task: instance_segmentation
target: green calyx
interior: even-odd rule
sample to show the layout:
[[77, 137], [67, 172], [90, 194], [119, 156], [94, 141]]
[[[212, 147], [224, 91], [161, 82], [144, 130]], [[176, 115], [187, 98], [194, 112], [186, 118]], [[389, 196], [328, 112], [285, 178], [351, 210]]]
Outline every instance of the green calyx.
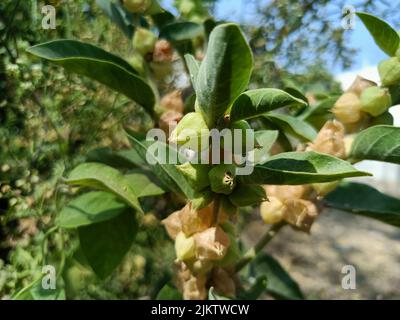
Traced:
[[136, 13], [143, 13], [147, 11], [150, 7], [152, 4], [152, 0], [124, 0], [123, 3], [126, 8], [129, 12]]
[[144, 28], [137, 28], [134, 35], [133, 40], [133, 45], [136, 50], [143, 56], [147, 56], [146, 55], [151, 53], [154, 51], [154, 47], [157, 40], [157, 38], [155, 34], [149, 30]]
[[210, 185], [208, 174], [210, 169], [209, 165], [203, 164], [193, 164], [189, 162], [184, 163], [184, 164], [175, 166], [182, 174], [186, 179], [190, 185], [195, 191], [199, 191], [205, 188]]
[[203, 118], [200, 113], [192, 112], [185, 115], [180, 121], [170, 136], [169, 141], [183, 147], [191, 149], [195, 151], [200, 151], [208, 148], [210, 132]]
[[215, 195], [210, 189], [206, 189], [195, 193], [194, 198], [191, 199], [192, 205], [193, 210], [200, 210], [204, 208], [210, 204], [213, 200]]
[[373, 87], [369, 87], [362, 92], [361, 97], [361, 110], [373, 116], [378, 116], [384, 113], [391, 106], [392, 102], [391, 97], [389, 92], [387, 88]]
[[223, 164], [213, 167], [209, 172], [209, 178], [211, 186], [211, 190], [216, 193], [226, 194], [227, 195], [231, 193], [234, 189], [236, 185], [236, 178], [235, 180], [236, 172], [236, 167], [232, 164]]
[[258, 204], [267, 200], [267, 196], [264, 188], [258, 185], [245, 185], [241, 184], [230, 194], [229, 199], [235, 206], [240, 207], [248, 206]]
[[400, 82], [400, 58], [398, 57], [393, 57], [379, 63], [378, 68], [378, 70], [382, 83], [383, 86], [388, 86], [393, 85], [399, 82]]
[[223, 138], [221, 144], [225, 150], [231, 151], [235, 154], [244, 154], [254, 149], [256, 142], [254, 131], [246, 120], [241, 120], [230, 124], [231, 141], [226, 141], [227, 137]]

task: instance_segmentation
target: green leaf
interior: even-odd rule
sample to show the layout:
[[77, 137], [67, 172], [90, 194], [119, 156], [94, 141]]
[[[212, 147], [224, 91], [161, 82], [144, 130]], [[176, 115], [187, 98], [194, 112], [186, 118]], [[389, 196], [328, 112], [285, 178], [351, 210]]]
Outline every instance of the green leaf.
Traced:
[[67, 179], [65, 180], [67, 184], [85, 186], [113, 193], [124, 201], [129, 205], [142, 212], [137, 196], [131, 185], [131, 182], [116, 169], [100, 163], [85, 163], [78, 166], [71, 171]]
[[204, 33], [204, 29], [202, 25], [193, 22], [187, 21], [182, 22], [177, 22], [171, 23], [163, 27], [160, 33], [159, 38], [163, 38], [172, 42], [179, 42], [191, 40], [203, 34]]
[[299, 286], [292, 278], [284, 269], [277, 260], [268, 254], [264, 253], [264, 254], [258, 256], [251, 265], [257, 275], [264, 275], [268, 278], [267, 288], [267, 292], [271, 294], [274, 297], [280, 299], [289, 299], [293, 300], [304, 299], [304, 296], [299, 287]]
[[249, 289], [239, 295], [239, 299], [248, 300], [257, 300], [263, 293], [267, 291], [268, 280], [266, 276], [264, 275], [257, 277], [257, 278]]
[[144, 79], [140, 77], [130, 64], [121, 58], [93, 45], [74, 40], [55, 40], [34, 46], [27, 49], [27, 52], [50, 61], [58, 65], [62, 66], [67, 70], [88, 77], [101, 83], [125, 95], [141, 105], [152, 114], [155, 101], [154, 93], [150, 86]]
[[124, 8], [118, 3], [116, 3], [110, 0], [96, 0], [96, 3], [101, 9], [110, 19], [112, 21], [117, 25], [126, 36], [130, 39], [132, 38], [134, 32], [134, 28], [131, 22], [127, 18], [128, 12], [126, 12]]
[[282, 114], [276, 113], [271, 112], [264, 115], [265, 118], [273, 123], [278, 126], [281, 130], [285, 132], [293, 135], [301, 140], [312, 141], [316, 138], [317, 132], [312, 126], [305, 122], [295, 117], [286, 114]]
[[248, 176], [240, 176], [241, 181], [248, 184], [265, 184], [288, 185], [297, 185], [310, 183], [314, 183], [335, 181], [343, 178], [350, 177], [366, 176], [371, 174], [364, 172], [358, 171], [347, 162], [329, 155], [318, 153], [312, 151], [308, 152], [292, 152], [282, 153], [271, 157], [264, 164], [255, 166], [252, 174]]
[[375, 160], [400, 164], [400, 128], [387, 125], [379, 125], [368, 128], [359, 133], [352, 144], [351, 157], [360, 160]]
[[279, 132], [280, 131], [274, 130], [260, 130], [255, 132], [255, 137], [256, 141], [259, 146], [259, 147], [254, 150], [254, 163], [258, 164], [262, 164], [263, 163], [268, 159], [269, 155], [269, 151], [278, 138]]
[[185, 54], [184, 59], [185, 57], [185, 61], [190, 74], [190, 79], [194, 90], [196, 90], [197, 82], [197, 78], [200, 66], [200, 62], [196, 60], [194, 56], [190, 54]]
[[139, 198], [144, 197], [161, 195], [166, 192], [166, 188], [159, 183], [154, 176], [151, 171], [141, 169], [137, 169], [132, 171], [128, 174], [125, 177], [131, 182], [131, 186]]
[[362, 12], [357, 12], [358, 17], [360, 18], [374, 39], [375, 43], [379, 46], [380, 49], [390, 56], [396, 56], [396, 51], [399, 47], [400, 41], [400, 37], [396, 31], [389, 24], [382, 20], [370, 14]]
[[154, 154], [154, 152], [148, 152], [149, 147], [160, 150], [164, 148], [167, 152], [167, 160], [170, 154], [172, 154], [174, 159], [176, 158], [177, 152], [164, 143], [153, 141], [142, 141], [128, 134], [128, 138], [133, 141], [133, 146], [143, 160], [147, 162], [147, 156], [153, 163], [148, 165], [154, 174], [161, 181], [165, 187], [174, 192], [185, 196], [190, 199], [193, 199], [196, 195], [194, 190], [190, 186], [182, 174], [178, 170], [174, 164], [164, 164], [159, 155]]
[[376, 219], [385, 223], [400, 227], [400, 199], [398, 199], [382, 193], [370, 186], [358, 183], [343, 183], [324, 198], [324, 201], [327, 206], [343, 210], [351, 213]]
[[92, 192], [86, 193], [74, 199], [68, 203], [68, 205], [63, 208], [58, 216], [57, 223], [60, 227], [67, 228], [74, 228], [104, 221], [114, 218], [123, 212], [127, 210], [126, 204], [118, 200], [116, 196], [110, 193], [101, 191]]
[[308, 104], [309, 102], [307, 98], [297, 87], [292, 86], [288, 86], [284, 88], [284, 91], [297, 98], [304, 101], [308, 106]]
[[305, 106], [306, 102], [293, 96], [285, 91], [273, 88], [266, 88], [264, 89], [260, 89], [250, 90], [243, 93], [235, 101], [230, 112], [230, 118], [232, 122], [257, 117], [267, 112], [284, 107], [296, 107]]
[[114, 269], [118, 266], [130, 248], [138, 230], [138, 224], [135, 216], [130, 212], [125, 212], [112, 219], [78, 228], [80, 246], [90, 266], [99, 278], [104, 279], [112, 273]]
[[211, 33], [208, 48], [205, 58], [202, 62], [198, 73], [196, 89], [198, 107], [205, 118], [208, 125], [212, 127], [219, 118], [223, 116], [225, 112], [235, 100], [248, 86], [253, 64], [253, 59], [251, 50], [245, 38], [238, 25], [229, 23], [216, 26]]
[[137, 155], [135, 150], [123, 150], [118, 152], [114, 152], [110, 147], [102, 147], [100, 148], [93, 149], [88, 152], [86, 156], [86, 162], [97, 162], [105, 164], [111, 166], [115, 168], [129, 169], [137, 167], [139, 165], [143, 164]]
[[182, 295], [176, 287], [171, 285], [172, 284], [166, 284], [158, 293], [156, 299], [157, 300], [182, 300]]

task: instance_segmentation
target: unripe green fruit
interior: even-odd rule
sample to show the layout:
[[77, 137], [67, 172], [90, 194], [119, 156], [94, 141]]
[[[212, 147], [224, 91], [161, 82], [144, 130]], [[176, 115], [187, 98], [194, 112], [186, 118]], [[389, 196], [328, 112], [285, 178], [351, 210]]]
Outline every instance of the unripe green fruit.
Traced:
[[209, 178], [211, 186], [211, 190], [216, 193], [220, 193], [228, 195], [232, 192], [236, 185], [235, 177], [236, 173], [236, 167], [231, 164], [221, 164], [212, 168], [209, 173]]
[[229, 197], [230, 200], [235, 206], [240, 207], [248, 206], [258, 204], [262, 202], [267, 200], [267, 196], [264, 188], [258, 185], [244, 185], [242, 184], [237, 187]]
[[154, 51], [154, 47], [157, 40], [157, 38], [155, 34], [149, 30], [144, 28], [137, 28], [134, 35], [133, 40], [133, 45], [136, 50], [143, 56], [153, 52]]
[[150, 8], [151, 4], [152, 4], [152, 0], [124, 0], [123, 3], [127, 10], [133, 13], [143, 13]]
[[377, 116], [383, 113], [390, 107], [392, 102], [390, 94], [387, 89], [378, 87], [371, 87], [364, 90], [361, 95], [361, 110], [368, 113], [373, 116]]
[[398, 57], [393, 57], [379, 63], [378, 68], [378, 70], [382, 83], [383, 86], [389, 86], [397, 83], [400, 82], [400, 58]]
[[184, 163], [184, 164], [175, 166], [182, 174], [186, 179], [190, 185], [195, 191], [199, 191], [205, 188], [210, 185], [208, 175], [210, 168], [207, 164], [192, 164], [189, 162]]
[[139, 54], [138, 53], [134, 53], [128, 60], [128, 61], [132, 66], [139, 74], [143, 75], [145, 74], [144, 61], [143, 57]]
[[170, 142], [184, 147], [189, 148], [197, 152], [198, 151], [208, 148], [210, 132], [203, 118], [200, 113], [191, 112], [185, 115], [180, 121], [176, 127], [171, 134], [169, 140]]

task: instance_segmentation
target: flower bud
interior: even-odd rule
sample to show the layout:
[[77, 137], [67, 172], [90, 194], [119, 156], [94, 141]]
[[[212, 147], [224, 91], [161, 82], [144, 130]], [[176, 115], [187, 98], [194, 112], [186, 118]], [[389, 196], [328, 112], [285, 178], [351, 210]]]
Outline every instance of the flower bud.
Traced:
[[169, 41], [162, 39], [163, 40], [159, 40], [155, 43], [153, 55], [153, 60], [154, 62], [165, 63], [170, 63], [173, 59], [173, 49]]
[[236, 286], [234, 281], [232, 277], [227, 271], [222, 268], [218, 268], [213, 269], [211, 281], [212, 285], [216, 291], [218, 293], [224, 296], [229, 297], [235, 297], [236, 293]]
[[171, 134], [169, 140], [171, 142], [182, 146], [197, 151], [203, 150], [207, 148], [209, 143], [208, 139], [209, 139], [210, 132], [201, 114], [194, 112], [185, 115]]
[[154, 52], [154, 47], [157, 40], [157, 39], [156, 35], [149, 30], [144, 28], [137, 28], [134, 35], [133, 40], [133, 45], [136, 50], [143, 56], [145, 56], [150, 53]]
[[183, 114], [176, 111], [170, 110], [168, 110], [162, 114], [159, 120], [159, 126], [161, 130], [168, 134], [174, 130], [178, 123], [183, 117]]
[[208, 174], [210, 170], [210, 166], [205, 164], [192, 164], [189, 162], [184, 163], [184, 164], [175, 166], [182, 174], [186, 179], [190, 185], [195, 191], [199, 191], [205, 188], [210, 185]]
[[162, 220], [161, 224], [162, 223], [166, 229], [167, 232], [171, 239], [175, 240], [177, 234], [181, 232], [182, 230], [182, 226], [180, 218], [180, 211], [175, 211], [166, 218]]
[[161, 107], [162, 107], [168, 110], [173, 110], [177, 112], [182, 113], [184, 112], [184, 103], [182, 99], [182, 95], [181, 91], [177, 90], [175, 90], [163, 96], [160, 102]]
[[346, 92], [337, 100], [334, 106], [331, 111], [332, 111], [337, 119], [343, 123], [353, 123], [358, 122], [361, 118], [361, 102], [359, 98], [356, 94], [350, 92]]
[[400, 82], [400, 58], [398, 57], [393, 57], [379, 63], [378, 68], [379, 75], [383, 86], [388, 86], [393, 85], [399, 82]]
[[152, 0], [123, 0], [123, 3], [126, 8], [129, 12], [136, 13], [143, 13], [149, 9], [152, 3]]
[[200, 210], [193, 210], [191, 201], [178, 213], [180, 218], [182, 226], [182, 231], [188, 236], [189, 236], [195, 233], [203, 231], [209, 228], [212, 224], [214, 220], [213, 211], [213, 203], [204, 208]]
[[196, 234], [194, 236], [196, 244], [196, 256], [198, 259], [219, 260], [223, 259], [227, 252], [230, 242], [228, 235], [223, 231], [221, 227], [216, 226]]
[[229, 196], [230, 201], [237, 207], [241, 207], [253, 205], [258, 204], [267, 200], [266, 192], [264, 188], [258, 185], [239, 185]]
[[285, 201], [285, 204], [287, 208], [284, 215], [284, 220], [289, 223], [296, 228], [300, 230], [308, 233], [314, 221], [318, 214], [318, 210], [314, 203], [310, 201], [301, 199], [293, 199]]
[[373, 86], [377, 86], [378, 85], [374, 82], [357, 75], [356, 79], [355, 79], [351, 85], [347, 90], [347, 92], [351, 92], [357, 95], [357, 96], [361, 96], [361, 93], [366, 89]]
[[186, 237], [184, 233], [182, 232], [181, 232], [177, 234], [175, 241], [175, 250], [178, 260], [183, 261], [188, 260], [195, 257], [196, 251], [195, 241], [193, 237]]
[[340, 158], [345, 158], [344, 134], [345, 130], [343, 125], [339, 122], [335, 120], [326, 122], [324, 126], [322, 127], [313, 143], [309, 145], [306, 149], [306, 151], [314, 151], [331, 155]]
[[211, 190], [216, 193], [220, 193], [228, 195], [232, 192], [236, 185], [235, 177], [236, 175], [236, 167], [233, 165], [225, 164], [221, 164], [213, 167], [209, 172], [209, 179], [211, 186]]
[[280, 222], [283, 218], [286, 208], [283, 202], [278, 198], [274, 196], [269, 196], [267, 201], [263, 202], [260, 207], [260, 213], [264, 223], [269, 224], [274, 224]]
[[380, 115], [386, 111], [390, 107], [392, 103], [391, 97], [389, 91], [385, 88], [375, 87], [371, 87], [364, 90], [361, 95], [361, 110], [375, 117]]

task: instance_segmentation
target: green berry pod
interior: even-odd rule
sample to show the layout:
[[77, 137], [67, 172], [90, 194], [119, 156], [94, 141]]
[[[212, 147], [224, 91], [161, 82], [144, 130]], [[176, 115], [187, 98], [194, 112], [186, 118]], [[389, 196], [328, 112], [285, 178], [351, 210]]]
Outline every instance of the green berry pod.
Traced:
[[143, 13], [147, 11], [151, 6], [152, 4], [152, 0], [123, 0], [123, 3], [125, 7], [129, 12], [134, 13]]
[[169, 138], [170, 142], [192, 150], [197, 152], [208, 148], [210, 132], [205, 121], [200, 113], [193, 112], [187, 114], [181, 119], [176, 127], [171, 134]]
[[144, 28], [137, 28], [134, 35], [133, 40], [133, 45], [136, 50], [143, 56], [147, 56], [146, 55], [151, 53], [154, 51], [154, 47], [157, 40], [157, 38], [155, 34], [149, 30]]
[[387, 111], [387, 109], [392, 105], [391, 97], [389, 92], [387, 88], [373, 87], [369, 87], [364, 90], [361, 95], [361, 110], [375, 117], [380, 115]]
[[212, 191], [216, 193], [226, 194], [227, 195], [231, 193], [234, 189], [236, 185], [236, 178], [235, 180], [236, 172], [236, 167], [232, 164], [221, 164], [212, 168], [209, 172], [209, 178]]
[[388, 86], [393, 85], [399, 82], [400, 82], [400, 58], [398, 57], [393, 57], [379, 63], [378, 68], [379, 75], [383, 86]]
[[230, 201], [237, 207], [243, 207], [258, 204], [267, 200], [267, 196], [264, 188], [258, 185], [247, 185], [239, 184], [235, 189], [229, 196]]
[[189, 162], [184, 163], [184, 164], [175, 166], [182, 174], [186, 179], [190, 185], [195, 191], [199, 191], [209, 186], [210, 184], [208, 174], [211, 167], [205, 164], [193, 164]]

